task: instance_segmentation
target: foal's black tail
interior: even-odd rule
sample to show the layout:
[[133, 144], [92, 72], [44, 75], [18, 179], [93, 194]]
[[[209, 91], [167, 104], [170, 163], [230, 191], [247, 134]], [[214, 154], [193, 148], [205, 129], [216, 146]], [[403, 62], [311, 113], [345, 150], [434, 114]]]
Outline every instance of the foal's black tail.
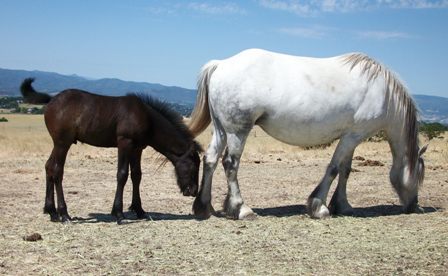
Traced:
[[45, 104], [51, 101], [52, 97], [49, 95], [44, 93], [38, 92], [32, 87], [32, 83], [34, 80], [34, 78], [26, 78], [22, 83], [20, 87], [20, 90], [25, 102], [27, 103], [34, 104]]

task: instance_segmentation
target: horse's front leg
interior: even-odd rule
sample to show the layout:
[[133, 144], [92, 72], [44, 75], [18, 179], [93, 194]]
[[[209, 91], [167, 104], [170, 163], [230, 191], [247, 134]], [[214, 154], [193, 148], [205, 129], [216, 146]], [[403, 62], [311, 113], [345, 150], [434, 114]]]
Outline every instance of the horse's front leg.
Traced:
[[227, 138], [228, 140], [228, 146], [222, 161], [226, 175], [228, 184], [228, 193], [224, 203], [224, 207], [227, 217], [234, 219], [254, 219], [256, 216], [250, 207], [244, 204], [244, 202], [240, 192], [237, 176], [240, 160], [244, 147], [247, 136], [246, 132], [235, 134], [228, 134]]
[[319, 184], [310, 195], [308, 199], [308, 214], [313, 218], [324, 218], [329, 216], [330, 212], [326, 205], [326, 200], [331, 184], [336, 176], [341, 173], [338, 187], [331, 203], [334, 211], [341, 212], [350, 212], [351, 208], [346, 198], [346, 182], [349, 174], [352, 155], [356, 146], [362, 140], [360, 135], [348, 134], [341, 138], [330, 163], [323, 178]]
[[142, 219], [146, 217], [146, 214], [142, 207], [141, 199], [140, 194], [140, 189], [139, 189], [141, 181], [142, 174], [141, 169], [141, 161], [142, 149], [137, 149], [132, 155], [130, 159], [131, 174], [131, 178], [133, 185], [132, 201], [131, 205], [128, 209], [136, 212], [137, 218]]
[[214, 212], [211, 202], [211, 191], [213, 174], [217, 166], [218, 161], [221, 156], [223, 150], [226, 142], [226, 137], [224, 131], [219, 126], [219, 124], [215, 123], [214, 133], [210, 144], [203, 159], [203, 174], [202, 181], [199, 193], [195, 200], [193, 206], [194, 215], [201, 219], [206, 219], [210, 217]]
[[331, 214], [334, 215], [351, 216], [354, 212], [352, 207], [349, 203], [347, 197], [346, 189], [347, 181], [349, 177], [351, 170], [352, 159], [353, 153], [347, 157], [339, 167], [339, 178], [337, 187], [334, 193], [330, 202], [329, 207]]
[[129, 170], [130, 156], [132, 142], [128, 139], [119, 139], [118, 144], [118, 158], [117, 181], [117, 187], [116, 191], [112, 210], [111, 214], [115, 216], [119, 225], [122, 221], [125, 218], [123, 212], [123, 193], [126, 182], [129, 174]]

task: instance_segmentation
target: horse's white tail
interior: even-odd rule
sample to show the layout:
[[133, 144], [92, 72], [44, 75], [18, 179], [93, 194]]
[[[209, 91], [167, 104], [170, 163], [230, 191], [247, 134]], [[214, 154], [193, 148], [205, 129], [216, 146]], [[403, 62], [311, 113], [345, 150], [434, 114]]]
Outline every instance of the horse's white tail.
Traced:
[[204, 65], [199, 76], [198, 81], [197, 88], [198, 86], [196, 104], [193, 111], [192, 111], [190, 119], [187, 125], [191, 133], [196, 137], [205, 130], [211, 121], [211, 116], [210, 114], [208, 96], [210, 79], [213, 73], [216, 69], [219, 63], [217, 60], [213, 60]]

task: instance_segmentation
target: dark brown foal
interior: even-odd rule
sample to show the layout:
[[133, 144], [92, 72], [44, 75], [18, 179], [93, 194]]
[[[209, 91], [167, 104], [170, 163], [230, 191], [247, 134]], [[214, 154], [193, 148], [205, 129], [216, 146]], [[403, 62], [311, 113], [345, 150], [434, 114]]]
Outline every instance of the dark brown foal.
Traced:
[[[75, 89], [65, 90], [52, 97], [47, 94], [36, 92], [32, 86], [33, 79], [25, 79], [21, 86], [21, 91], [25, 101], [32, 103], [47, 104], [45, 110], [45, 122], [54, 146], [46, 165], [46, 195], [44, 212], [49, 214], [52, 221], [66, 221], [71, 220], [67, 210], [62, 185], [66, 156], [71, 145], [80, 142], [99, 147], [118, 147], [117, 187], [112, 212], [119, 223], [124, 219], [123, 210], [123, 191], [129, 175], [129, 167], [133, 185], [132, 202], [130, 208], [136, 213], [138, 218], [145, 218], [145, 212], [142, 207], [139, 189], [141, 180], [141, 157], [144, 147], [150, 146], [163, 155], [174, 165], [178, 184], [184, 196], [196, 196], [198, 188], [198, 177], [200, 160], [199, 155], [201, 148], [195, 141], [178, 114], [169, 109], [166, 104], [143, 95], [130, 94], [122, 97], [112, 97], [98, 95]], [[54, 189], [57, 196], [57, 210], [54, 201]]]

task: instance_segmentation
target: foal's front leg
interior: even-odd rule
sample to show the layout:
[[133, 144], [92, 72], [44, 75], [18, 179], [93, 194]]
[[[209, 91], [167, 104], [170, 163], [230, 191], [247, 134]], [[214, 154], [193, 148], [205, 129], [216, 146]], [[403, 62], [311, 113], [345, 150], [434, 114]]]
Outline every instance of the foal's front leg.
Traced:
[[129, 173], [130, 154], [132, 141], [128, 139], [122, 139], [118, 141], [118, 158], [117, 181], [117, 187], [114, 200], [113, 207], [111, 213], [113, 215], [117, 218], [117, 223], [120, 224], [124, 218], [123, 209], [123, 193], [124, 189]]
[[131, 174], [131, 178], [133, 185], [132, 201], [131, 205], [128, 209], [136, 212], [137, 218], [142, 219], [146, 217], [146, 214], [142, 207], [139, 186], [140, 188], [141, 179], [142, 175], [141, 168], [141, 161], [142, 149], [137, 149], [132, 155], [130, 159]]

